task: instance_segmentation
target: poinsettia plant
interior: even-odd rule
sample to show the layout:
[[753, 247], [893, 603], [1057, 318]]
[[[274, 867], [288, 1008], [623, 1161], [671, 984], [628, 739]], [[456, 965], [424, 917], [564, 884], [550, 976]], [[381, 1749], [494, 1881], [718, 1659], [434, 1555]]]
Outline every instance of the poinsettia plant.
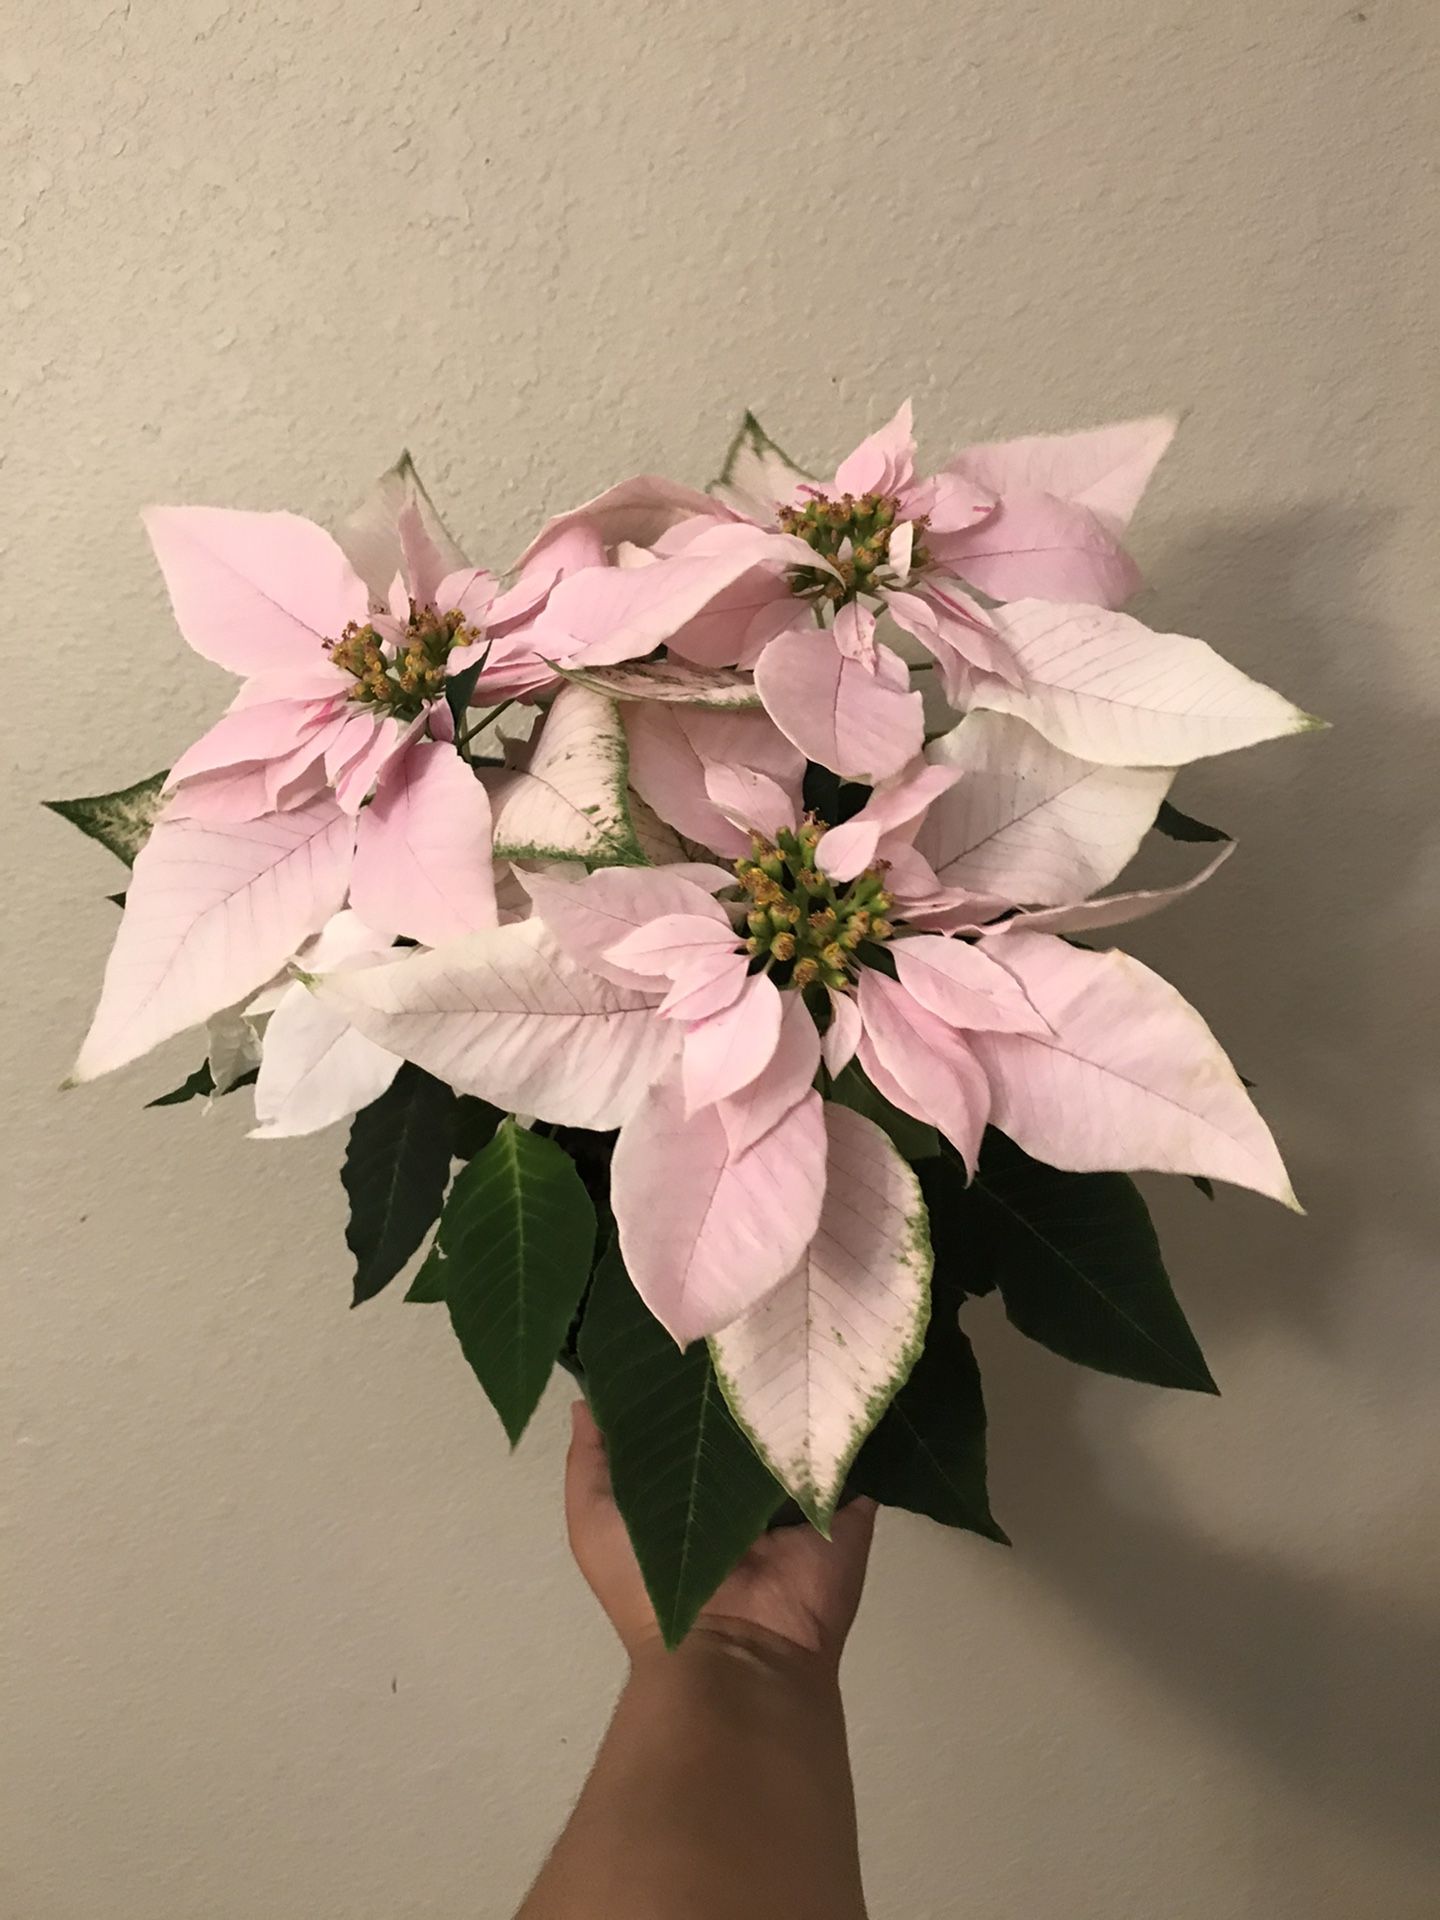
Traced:
[[[1214, 1388], [1170, 1285], [1133, 1170], [1223, 1179], [1295, 1205], [1272, 1135], [1201, 1016], [1151, 970], [1109, 944], [1109, 929], [1162, 908], [1212, 874], [1232, 844], [1167, 801], [1181, 765], [1318, 724], [1192, 637], [1155, 633], [1118, 608], [1139, 583], [1123, 531], [1174, 428], [1165, 418], [979, 446], [922, 475], [906, 406], [822, 479], [800, 470], [748, 415], [708, 492], [644, 475], [549, 521], [502, 580], [473, 563], [450, 536], [406, 456], [333, 534], [293, 514], [157, 507], [145, 519], [184, 639], [241, 683], [222, 718], [164, 774], [55, 808], [132, 866], [119, 928], [73, 1078], [91, 1080], [202, 1024], [207, 1058], [161, 1105], [253, 1087], [254, 1136], [283, 1139], [349, 1121], [344, 1167], [356, 1302], [375, 1296], [430, 1242], [406, 1298], [440, 1304], [513, 1443], [560, 1362], [580, 1380], [606, 1438], [617, 1495], [666, 1636], [673, 1643], [758, 1532], [789, 1511], [821, 1530], [856, 1491], [1003, 1541], [986, 1494], [984, 1407], [963, 1306], [995, 1288], [1017, 1329], [1075, 1362], [1162, 1386]], [[1200, 869], [1171, 887], [1109, 891], [1150, 831], [1202, 848]]]

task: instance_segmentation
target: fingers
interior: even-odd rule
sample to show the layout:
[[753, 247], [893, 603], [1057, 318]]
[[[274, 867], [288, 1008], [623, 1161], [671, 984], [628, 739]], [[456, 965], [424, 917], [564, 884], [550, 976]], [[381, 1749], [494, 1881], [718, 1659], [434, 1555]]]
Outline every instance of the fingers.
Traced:
[[581, 1509], [609, 1502], [613, 1499], [603, 1438], [587, 1403], [578, 1398], [572, 1405], [572, 1434], [566, 1465], [566, 1499], [572, 1508]]

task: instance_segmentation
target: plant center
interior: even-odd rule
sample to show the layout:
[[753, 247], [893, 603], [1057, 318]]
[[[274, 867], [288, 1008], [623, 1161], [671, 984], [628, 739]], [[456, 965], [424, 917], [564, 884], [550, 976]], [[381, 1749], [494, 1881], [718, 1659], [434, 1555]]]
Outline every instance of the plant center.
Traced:
[[[887, 566], [890, 536], [900, 516], [898, 501], [892, 496], [869, 493], [857, 497], [847, 494], [837, 499], [812, 498], [802, 507], [782, 507], [779, 513], [780, 529], [803, 540], [837, 569], [840, 579], [821, 568], [796, 567], [790, 579], [796, 594], [840, 603], [874, 589], [875, 576]], [[923, 542], [926, 521], [917, 518], [910, 567], [923, 567], [930, 559]]]
[[863, 942], [884, 943], [895, 931], [886, 916], [892, 906], [880, 870], [872, 869], [838, 887], [815, 866], [813, 856], [826, 824], [809, 815], [800, 829], [782, 831], [773, 843], [754, 835], [751, 856], [734, 862], [734, 872], [751, 903], [746, 918], [746, 952], [767, 962], [777, 985], [801, 988], [819, 984], [839, 992], [849, 990], [858, 967], [857, 953]]
[[397, 719], [410, 720], [443, 695], [449, 657], [456, 647], [467, 645], [481, 637], [457, 609], [442, 613], [431, 607], [418, 607], [412, 600], [407, 621], [396, 638], [387, 638], [371, 624], [348, 623], [339, 638], [325, 643], [333, 662], [355, 678], [347, 697]]

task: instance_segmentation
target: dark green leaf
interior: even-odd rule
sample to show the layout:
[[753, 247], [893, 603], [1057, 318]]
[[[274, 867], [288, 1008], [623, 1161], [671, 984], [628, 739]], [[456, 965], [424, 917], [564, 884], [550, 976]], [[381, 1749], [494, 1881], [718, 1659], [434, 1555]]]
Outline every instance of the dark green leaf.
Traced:
[[123, 911], [126, 903], [126, 891], [121, 891], [116, 893], [105, 896], [108, 901], [118, 907]]
[[455, 1098], [449, 1087], [407, 1061], [388, 1090], [355, 1116], [341, 1176], [351, 1206], [345, 1239], [356, 1261], [353, 1304], [358, 1305], [381, 1291], [413, 1255], [439, 1214], [450, 1172]]
[[596, 1231], [595, 1210], [571, 1158], [558, 1144], [506, 1118], [488, 1145], [458, 1175], [441, 1218], [436, 1245], [443, 1262], [443, 1292], [462, 1351], [503, 1422], [512, 1445], [518, 1442], [542, 1394], [590, 1276]]
[[103, 845], [127, 865], [131, 864], [148, 837], [168, 772], [162, 771], [127, 788], [100, 795], [44, 802], [45, 806]]
[[1219, 843], [1229, 841], [1232, 837], [1228, 833], [1195, 819], [1175, 807], [1167, 800], [1161, 802], [1154, 823], [1156, 830], [1175, 841], [1190, 842]]
[[504, 1116], [502, 1112], [477, 1097], [464, 1095], [457, 1097], [454, 1118], [453, 1154], [456, 1158], [469, 1161], [488, 1144]]
[[635, 1292], [616, 1249], [609, 1250], [597, 1269], [578, 1344], [592, 1410], [605, 1438], [615, 1496], [630, 1535], [666, 1645], [678, 1645], [702, 1607], [764, 1529], [784, 1495], [730, 1414], [702, 1341], [681, 1353]]
[[[175, 1089], [146, 1103], [147, 1109], [177, 1105], [195, 1098], [211, 1096], [215, 1090], [208, 1060], [203, 1062]], [[228, 1093], [253, 1084], [258, 1077], [258, 1070], [252, 1068], [235, 1077], [224, 1091]]]
[[894, 1107], [873, 1086], [853, 1059], [832, 1082], [830, 1098], [870, 1119], [887, 1133], [901, 1155], [909, 1162], [917, 1162], [937, 1155], [940, 1151], [940, 1139], [935, 1129]]
[[970, 1530], [1006, 1545], [1009, 1540], [990, 1512], [986, 1471], [986, 1418], [979, 1371], [970, 1343], [958, 1326], [956, 1294], [941, 1280], [937, 1267], [932, 1315], [923, 1351], [906, 1382], [862, 1448], [849, 1476], [849, 1489], [888, 1505], [923, 1514], [945, 1525]]
[[1148, 1211], [1134, 1183], [1122, 1173], [1063, 1173], [1030, 1158], [993, 1128], [986, 1136], [972, 1189], [978, 1256], [992, 1269], [1009, 1318], [1021, 1332], [1062, 1356], [1095, 1369], [1154, 1384], [1208, 1392], [1218, 1391], [1171, 1287]]
[[928, 1212], [936, 1285], [943, 1284], [958, 1302], [964, 1294], [982, 1296], [994, 1290], [996, 1282], [992, 1264], [982, 1257], [975, 1230], [975, 1209], [963, 1166], [950, 1154], [939, 1154], [934, 1158], [920, 1162], [915, 1167]]
[[457, 732], [461, 731], [466, 724], [467, 712], [474, 689], [488, 658], [488, 650], [470, 666], [448, 679], [445, 686], [445, 695]]
[[439, 1304], [444, 1302], [448, 1280], [448, 1264], [442, 1251], [437, 1244], [432, 1246], [404, 1297], [407, 1303]]
[[1207, 1199], [1214, 1201], [1216, 1196], [1213, 1182], [1206, 1176], [1191, 1176], [1192, 1182]]

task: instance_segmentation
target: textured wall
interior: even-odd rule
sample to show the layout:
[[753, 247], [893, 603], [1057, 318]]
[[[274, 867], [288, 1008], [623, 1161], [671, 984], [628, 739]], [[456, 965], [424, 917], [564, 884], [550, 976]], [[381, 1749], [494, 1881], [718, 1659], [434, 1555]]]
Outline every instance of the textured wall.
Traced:
[[406, 441], [479, 556], [502, 564], [540, 513], [652, 463], [703, 480], [747, 402], [799, 453], [834, 456], [913, 391], [927, 444], [1181, 405], [1190, 417], [1138, 530], [1157, 621], [1198, 632], [1338, 726], [1186, 776], [1179, 797], [1240, 830], [1243, 849], [1212, 889], [1134, 942], [1201, 1003], [1263, 1094], [1312, 1215], [1176, 1188], [1160, 1201], [1178, 1282], [1226, 1392], [1212, 1403], [1079, 1376], [976, 1312], [992, 1402], [997, 1506], [1018, 1543], [1012, 1555], [891, 1515], [848, 1672], [868, 1868], [876, 1920], [1337, 1920], [1434, 1912], [1433, 1734], [1437, 1291], [1435, 1011], [1437, 600], [1435, 385], [1434, 74], [1440, 24], [1429, 0], [890, 1], [596, 0], [544, 7], [448, 0], [10, 0], [0, 54], [3, 575], [7, 620], [7, 1218], [4, 1796], [0, 1907], [7, 1920], [503, 1920], [568, 1802], [616, 1681], [616, 1658], [564, 1555], [557, 1517], [560, 1390], [514, 1461], [442, 1322], [390, 1298], [348, 1314], [334, 1137], [273, 1149], [244, 1141], [242, 1114], [139, 1111], [192, 1063], [192, 1042], [88, 1090], [56, 1095], [97, 983], [118, 869], [32, 803], [133, 778], [165, 762], [227, 697], [223, 677], [180, 649], [138, 529], [137, 507], [160, 498], [336, 512]]

